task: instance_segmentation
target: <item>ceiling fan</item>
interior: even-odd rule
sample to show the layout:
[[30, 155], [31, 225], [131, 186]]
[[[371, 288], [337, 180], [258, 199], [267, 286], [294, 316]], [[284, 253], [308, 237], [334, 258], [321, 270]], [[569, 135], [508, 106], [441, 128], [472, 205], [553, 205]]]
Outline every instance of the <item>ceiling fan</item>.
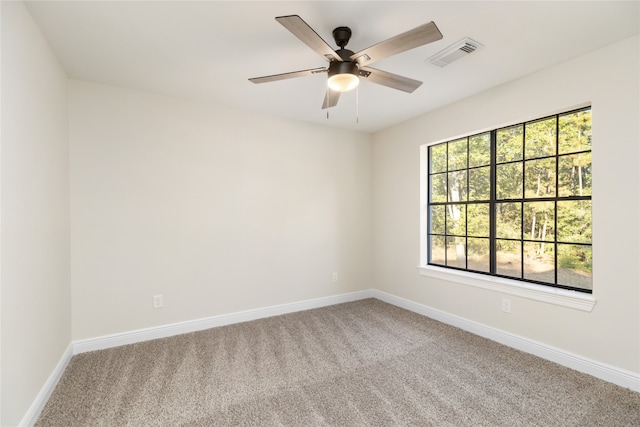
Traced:
[[359, 84], [360, 78], [395, 89], [410, 93], [419, 87], [422, 82], [381, 70], [369, 67], [374, 62], [405, 51], [442, 39], [442, 35], [434, 22], [430, 22], [390, 38], [356, 53], [345, 48], [350, 39], [352, 33], [350, 28], [342, 26], [333, 29], [333, 37], [339, 48], [336, 52], [298, 15], [288, 15], [274, 18], [282, 25], [331, 64], [326, 68], [322, 67], [248, 79], [254, 83], [263, 83], [323, 73], [328, 73], [328, 85], [322, 107], [324, 109], [336, 106], [341, 93], [354, 89]]

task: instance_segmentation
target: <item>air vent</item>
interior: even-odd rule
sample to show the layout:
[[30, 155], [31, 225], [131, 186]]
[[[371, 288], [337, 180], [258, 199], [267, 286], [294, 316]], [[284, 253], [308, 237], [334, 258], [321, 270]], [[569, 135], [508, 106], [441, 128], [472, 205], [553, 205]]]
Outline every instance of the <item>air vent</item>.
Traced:
[[443, 67], [484, 47], [482, 44], [469, 38], [464, 38], [427, 59], [431, 63], [436, 66]]

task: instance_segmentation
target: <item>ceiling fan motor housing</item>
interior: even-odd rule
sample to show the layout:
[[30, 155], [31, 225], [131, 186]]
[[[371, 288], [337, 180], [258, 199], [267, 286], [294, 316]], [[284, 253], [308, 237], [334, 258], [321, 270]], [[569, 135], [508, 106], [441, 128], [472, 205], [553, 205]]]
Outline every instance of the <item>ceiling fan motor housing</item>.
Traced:
[[328, 85], [331, 90], [341, 92], [345, 92], [354, 89], [359, 84], [359, 69], [357, 63], [350, 61], [332, 61], [328, 70]]
[[341, 48], [335, 52], [340, 56], [342, 61], [335, 60], [331, 61], [328, 70], [328, 84], [330, 89], [341, 92], [349, 91], [357, 86], [359, 81], [359, 67], [357, 63], [351, 59], [353, 52], [344, 48], [351, 34], [351, 30], [346, 27], [338, 27], [333, 32], [336, 42]]
[[356, 62], [350, 61], [342, 61], [344, 62], [337, 61], [333, 61], [330, 65], [328, 71], [328, 75], [330, 79], [333, 75], [342, 74], [348, 74], [359, 75], [358, 66]]

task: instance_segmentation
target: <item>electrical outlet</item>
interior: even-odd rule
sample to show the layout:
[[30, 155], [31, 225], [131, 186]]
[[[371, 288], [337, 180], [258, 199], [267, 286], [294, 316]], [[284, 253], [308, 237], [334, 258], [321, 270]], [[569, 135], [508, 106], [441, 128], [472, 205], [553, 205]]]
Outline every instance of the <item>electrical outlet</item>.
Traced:
[[163, 295], [159, 294], [161, 295], [157, 295], [153, 296], [153, 308], [155, 309], [162, 308], [163, 306]]
[[511, 313], [511, 303], [510, 299], [506, 298], [502, 298], [502, 311], [506, 313]]
[[338, 274], [337, 272], [333, 272], [332, 277], [332, 282], [337, 282], [338, 280]]

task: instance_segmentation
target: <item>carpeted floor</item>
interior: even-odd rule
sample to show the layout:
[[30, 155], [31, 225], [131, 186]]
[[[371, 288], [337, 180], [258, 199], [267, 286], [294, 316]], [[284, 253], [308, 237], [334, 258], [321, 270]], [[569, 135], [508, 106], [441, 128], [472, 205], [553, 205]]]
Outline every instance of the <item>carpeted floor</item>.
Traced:
[[640, 426], [640, 394], [574, 371], [374, 299], [369, 299], [290, 314], [74, 356], [37, 422], [37, 426], [338, 426], [462, 426]]

